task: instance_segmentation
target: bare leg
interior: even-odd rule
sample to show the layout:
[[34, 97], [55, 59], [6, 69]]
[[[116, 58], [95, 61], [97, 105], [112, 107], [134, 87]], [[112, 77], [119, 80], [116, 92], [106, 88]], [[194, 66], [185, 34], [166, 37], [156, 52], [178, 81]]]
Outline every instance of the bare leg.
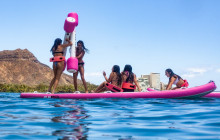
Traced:
[[79, 70], [81, 77], [81, 79], [83, 83], [85, 89], [85, 93], [88, 93], [87, 85], [84, 77], [84, 67], [83, 66], [79, 66]]
[[55, 76], [54, 85], [52, 92], [54, 94], [56, 88], [58, 84], [63, 71], [64, 63], [65, 62], [59, 62], [57, 65], [57, 71]]
[[55, 75], [54, 78], [52, 80], [48, 89], [48, 92], [51, 92], [51, 89], [53, 85], [55, 80]]
[[75, 91], [78, 91], [77, 84], [78, 71], [73, 74], [73, 79]]
[[97, 93], [101, 93], [102, 92], [107, 91], [107, 89], [104, 85], [104, 87], [100, 89]]
[[53, 68], [54, 76], [52, 80], [48, 89], [48, 92], [51, 92], [51, 88], [52, 88], [54, 84], [57, 71], [57, 69], [55, 65], [56, 64], [53, 64]]
[[105, 84], [108, 83], [106, 81], [102, 83], [101, 83], [94, 92], [97, 93], [101, 92], [106, 90]]
[[181, 89], [178, 87], [174, 87], [172, 90]]

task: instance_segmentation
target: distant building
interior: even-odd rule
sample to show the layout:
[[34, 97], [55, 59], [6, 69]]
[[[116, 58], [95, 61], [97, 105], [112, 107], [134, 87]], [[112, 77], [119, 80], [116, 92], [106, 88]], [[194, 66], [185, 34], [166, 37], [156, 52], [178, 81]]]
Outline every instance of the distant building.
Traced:
[[141, 90], [147, 90], [147, 88], [153, 88], [157, 90], [165, 90], [165, 84], [161, 82], [160, 81], [160, 73], [150, 73], [150, 75], [141, 75], [141, 77], [137, 79], [140, 86]]
[[155, 89], [160, 90], [160, 73], [151, 73], [150, 76], [150, 86]]
[[141, 77], [137, 79], [138, 82], [140, 86], [141, 90], [148, 90], [146, 89], [150, 87], [150, 80], [149, 82], [150, 76], [148, 75], [141, 75]]

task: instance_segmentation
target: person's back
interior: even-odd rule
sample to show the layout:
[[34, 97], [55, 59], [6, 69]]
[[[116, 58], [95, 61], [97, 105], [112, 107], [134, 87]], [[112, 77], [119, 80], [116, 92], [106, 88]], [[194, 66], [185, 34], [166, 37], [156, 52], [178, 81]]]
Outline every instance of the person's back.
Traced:
[[[132, 69], [131, 65], [125, 65], [124, 71], [120, 74], [122, 74], [122, 88], [124, 92], [134, 92], [134, 91], [136, 88], [137, 85], [138, 91], [141, 91], [140, 87], [137, 81], [136, 76], [132, 71]], [[136, 85], [133, 85], [134, 84]]]
[[111, 82], [111, 84], [116, 86], [121, 87], [121, 82], [122, 84], [121, 79], [121, 77], [120, 79], [121, 74], [117, 74], [116, 72], [112, 72], [111, 74], [112, 78], [110, 82]]
[[122, 80], [120, 72], [120, 67], [118, 65], [114, 65], [112, 68], [112, 71], [108, 79], [104, 70], [103, 73], [103, 75], [105, 79], [105, 80], [102, 84], [101, 83], [95, 91], [91, 91], [97, 93], [102, 92], [108, 90], [112, 91], [113, 92], [122, 92], [121, 86], [122, 82]]

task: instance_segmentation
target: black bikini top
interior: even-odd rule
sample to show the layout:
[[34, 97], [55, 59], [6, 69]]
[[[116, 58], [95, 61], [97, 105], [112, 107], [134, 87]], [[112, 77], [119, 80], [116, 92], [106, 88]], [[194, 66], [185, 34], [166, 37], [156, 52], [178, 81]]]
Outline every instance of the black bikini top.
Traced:
[[65, 53], [63, 51], [61, 52], [53, 52], [53, 54], [58, 53], [63, 53], [61, 54]]

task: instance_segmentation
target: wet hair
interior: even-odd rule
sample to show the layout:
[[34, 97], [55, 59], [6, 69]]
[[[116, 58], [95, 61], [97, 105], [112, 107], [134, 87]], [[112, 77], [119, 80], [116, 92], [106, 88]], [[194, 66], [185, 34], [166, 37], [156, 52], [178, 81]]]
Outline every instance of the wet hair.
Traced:
[[54, 44], [51, 49], [50, 51], [53, 53], [55, 51], [56, 51], [58, 46], [62, 44], [62, 40], [60, 38], [56, 38], [58, 39], [55, 39]]
[[89, 51], [86, 47], [85, 49], [84, 42], [81, 40], [80, 39], [77, 43], [78, 45], [78, 43], [82, 44], [82, 47], [85, 52], [89, 53]]
[[120, 67], [118, 65], [114, 65], [113, 68], [113, 73], [114, 71], [117, 75], [118, 80], [117, 83], [119, 85], [121, 85], [122, 81], [122, 79], [120, 71]]
[[179, 75], [175, 74], [172, 69], [168, 68], [169, 69], [164, 70], [170, 74], [169, 80], [170, 82], [170, 79], [174, 76], [176, 76], [180, 79], [182, 79]]
[[126, 82], [130, 81], [133, 82], [134, 80], [134, 75], [132, 71], [132, 66], [127, 64], [126, 66], [125, 64], [124, 71], [123, 72], [127, 71], [129, 74], [126, 80]]

